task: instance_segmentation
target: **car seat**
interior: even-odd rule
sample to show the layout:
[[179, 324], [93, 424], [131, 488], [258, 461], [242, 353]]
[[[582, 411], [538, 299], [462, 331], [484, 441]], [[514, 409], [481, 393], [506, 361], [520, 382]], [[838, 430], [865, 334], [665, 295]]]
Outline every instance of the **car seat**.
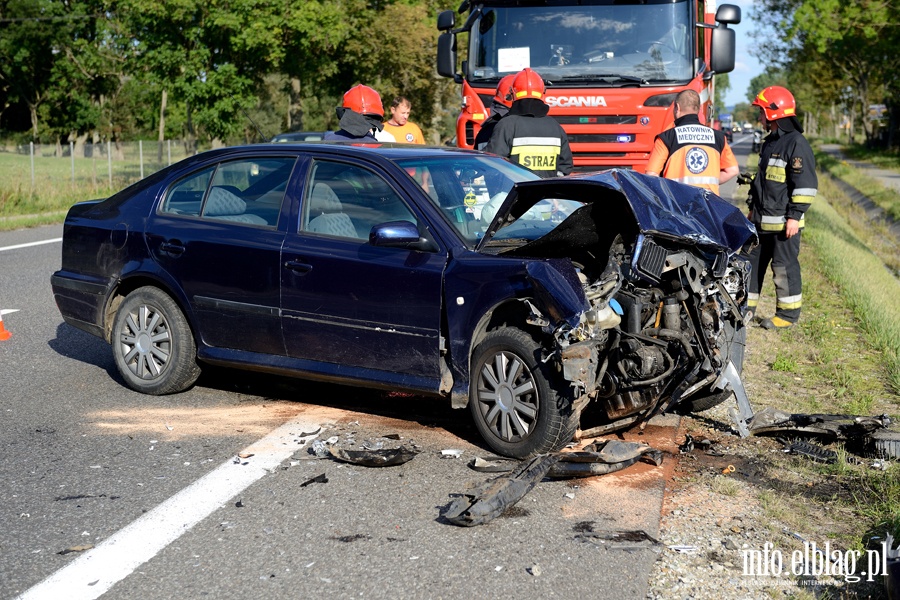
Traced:
[[267, 221], [260, 216], [245, 213], [247, 206], [246, 202], [238, 196], [239, 190], [232, 186], [215, 186], [210, 189], [202, 216], [208, 218], [233, 221], [250, 224], [267, 225]]
[[358, 238], [357, 232], [350, 217], [342, 211], [342, 205], [332, 188], [324, 183], [320, 182], [315, 184], [309, 199], [310, 204], [309, 211], [309, 220], [307, 231], [342, 237]]

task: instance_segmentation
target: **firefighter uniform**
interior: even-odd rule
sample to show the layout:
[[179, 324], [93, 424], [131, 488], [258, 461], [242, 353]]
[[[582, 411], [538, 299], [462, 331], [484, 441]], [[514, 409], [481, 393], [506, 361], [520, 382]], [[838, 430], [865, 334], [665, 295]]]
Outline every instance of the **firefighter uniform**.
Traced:
[[485, 150], [504, 157], [531, 170], [542, 178], [547, 178], [571, 174], [573, 167], [573, 160], [566, 133], [554, 118], [548, 116], [549, 106], [538, 98], [524, 98], [513, 103], [508, 114], [497, 122]]
[[667, 179], [707, 189], [718, 195], [720, 171], [730, 167], [736, 167], [738, 163], [722, 132], [701, 124], [697, 114], [687, 114], [676, 119], [674, 128], [668, 129], [657, 136], [646, 170], [651, 173], [658, 173]]
[[802, 286], [799, 260], [800, 232], [790, 237], [784, 235], [787, 219], [798, 220], [800, 231], [804, 226], [804, 216], [817, 194], [817, 180], [813, 150], [797, 127], [795, 118], [778, 120], [779, 127], [766, 137], [761, 148], [757, 173], [751, 185], [748, 202], [751, 211], [750, 218], [759, 233], [760, 243], [751, 253], [752, 272], [748, 301], [749, 308], [755, 313], [759, 300], [759, 294], [768, 268], [771, 263], [776, 294], [776, 308], [775, 319], [781, 327], [795, 323], [799, 319], [802, 303]]

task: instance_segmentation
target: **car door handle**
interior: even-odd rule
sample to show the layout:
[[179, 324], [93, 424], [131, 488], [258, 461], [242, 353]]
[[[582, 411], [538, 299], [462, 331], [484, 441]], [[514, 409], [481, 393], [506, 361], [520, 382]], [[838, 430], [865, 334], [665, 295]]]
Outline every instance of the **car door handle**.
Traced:
[[312, 270], [312, 265], [295, 260], [290, 260], [284, 263], [285, 268], [300, 274], [305, 274]]
[[167, 254], [174, 256], [178, 256], [182, 255], [185, 251], [185, 247], [179, 242], [175, 241], [176, 242], [164, 242], [160, 244], [160, 251]]

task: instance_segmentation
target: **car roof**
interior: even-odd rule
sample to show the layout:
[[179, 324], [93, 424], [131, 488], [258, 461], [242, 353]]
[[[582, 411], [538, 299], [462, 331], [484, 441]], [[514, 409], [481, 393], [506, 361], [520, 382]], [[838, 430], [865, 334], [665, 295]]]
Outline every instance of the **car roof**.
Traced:
[[[456, 155], [479, 155], [484, 153], [472, 150], [446, 146], [433, 146], [413, 144], [354, 142], [339, 142], [335, 141], [323, 142], [282, 142], [266, 144], [282, 150], [290, 148], [300, 150], [321, 152], [323, 150], [349, 156], [357, 156], [361, 157], [375, 155], [391, 160]], [[258, 150], [261, 144], [229, 147], [233, 151], [247, 151]]]

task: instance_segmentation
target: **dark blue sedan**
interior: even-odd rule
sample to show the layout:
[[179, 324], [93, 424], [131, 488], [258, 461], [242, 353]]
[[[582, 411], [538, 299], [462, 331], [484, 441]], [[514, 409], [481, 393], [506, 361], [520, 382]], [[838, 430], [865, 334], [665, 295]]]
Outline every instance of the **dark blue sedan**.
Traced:
[[65, 222], [61, 269], [51, 277], [56, 302], [66, 323], [109, 341], [120, 374], [130, 387], [147, 394], [179, 393], [190, 387], [208, 364], [445, 397], [457, 408], [469, 407], [479, 431], [494, 451], [517, 458], [558, 449], [571, 440], [587, 404], [600, 402], [612, 431], [679, 404], [702, 411], [730, 395], [729, 364], [740, 370], [747, 267], [737, 252], [755, 234], [737, 209], [702, 190], [622, 171], [538, 182], [532, 173], [491, 155], [455, 149], [317, 144], [265, 144], [214, 150], [179, 162], [106, 199], [73, 205]]

